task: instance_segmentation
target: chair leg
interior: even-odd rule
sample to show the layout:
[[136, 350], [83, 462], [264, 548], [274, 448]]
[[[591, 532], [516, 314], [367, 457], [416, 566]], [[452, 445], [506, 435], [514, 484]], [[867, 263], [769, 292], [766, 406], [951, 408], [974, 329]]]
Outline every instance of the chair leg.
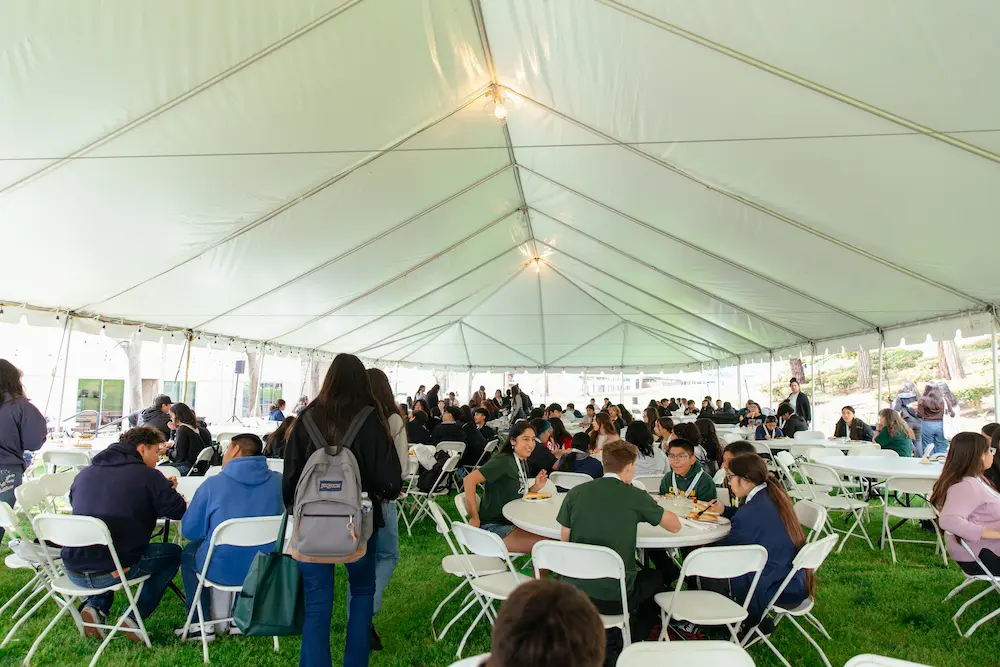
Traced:
[[464, 606], [449, 622], [443, 629], [441, 635], [436, 639], [439, 641], [443, 639], [452, 626], [461, 618], [475, 605], [476, 601], [474, 594], [470, 592], [470, 594], [463, 601]]
[[[70, 605], [75, 604], [77, 598], [70, 598], [62, 607], [49, 623], [40, 635], [36, 639], [28, 653], [25, 657], [22, 664], [26, 667], [30, 664], [31, 659], [44, 639], [51, 630], [58, 622], [61, 617], [67, 612]], [[30, 615], [30, 614], [21, 619], [22, 621]], [[42, 601], [48, 597], [47, 595]]]
[[200, 629], [200, 637], [203, 650], [203, 660], [205, 664], [209, 664], [209, 657], [207, 643], [206, 630], [203, 612], [203, 604], [202, 606], [200, 596], [195, 598], [195, 606], [197, 611]]
[[463, 578], [462, 580], [449, 595], [440, 602], [432, 616], [430, 622], [432, 629], [432, 634], [436, 640], [439, 639], [434, 631], [434, 621], [440, 613], [443, 608], [455, 595], [461, 591], [468, 582]]
[[484, 601], [480, 612], [469, 627], [462, 639], [456, 653], [456, 657], [461, 658], [462, 652], [469, 637], [476, 627], [486, 612], [488, 607]]
[[825, 667], [831, 667], [831, 664], [821, 647], [819, 645], [805, 630], [796, 620], [793, 616], [789, 616], [789, 620], [819, 653]]
[[[16, 593], [0, 608], [0, 616], [13, 603], [22, 595], [27, 594], [30, 589], [38, 582], [42, 575], [36, 572], [35, 576]], [[31, 592], [25, 600], [26, 601], [39, 592], [36, 590]], [[22, 605], [14, 613], [12, 618], [16, 618], [24, 603], [22, 601]]]
[[980, 626], [1000, 614], [1000, 606], [998, 608], [986, 615], [971, 626], [964, 635], [967, 638], [971, 636]]
[[792, 667], [789, 663], [768, 638], [768, 637], [761, 632], [756, 627], [753, 632], [757, 633], [763, 642], [781, 662], [786, 667]]
[[16, 622], [0, 644], [0, 648], [4, 648], [12, 639], [20, 628], [28, 619], [32, 617], [37, 610], [43, 605], [46, 600], [53, 596], [53, 593], [50, 591], [35, 603], [29, 611]]
[[945, 602], [949, 600], [960, 592], [969, 585], [975, 582], [975, 579], [968, 578], [952, 590], [944, 599]]
[[811, 624], [817, 628], [826, 639], [831, 640], [831, 637], [821, 622], [810, 613], [806, 613], [805, 617]]
[[276, 653], [279, 652], [279, 638], [276, 636], [274, 636], [273, 639], [274, 646], [274, 650]]
[[46, 586], [44, 581], [40, 581], [36, 586], [36, 588], [24, 598], [17, 609], [10, 618], [15, 619], [20, 616], [29, 605], [32, 599], [37, 595], [46, 591]]
[[994, 590], [991, 585], [965, 602], [957, 611], [953, 617], [953, 620], [960, 634], [962, 634], [962, 632], [958, 625], [958, 619], [967, 609], [970, 606], [981, 599]]

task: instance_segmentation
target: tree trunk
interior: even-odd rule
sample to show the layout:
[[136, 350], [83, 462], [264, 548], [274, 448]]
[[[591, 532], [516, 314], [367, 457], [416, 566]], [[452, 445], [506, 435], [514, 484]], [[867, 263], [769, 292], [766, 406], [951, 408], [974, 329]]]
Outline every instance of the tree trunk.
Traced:
[[123, 340], [119, 343], [127, 358], [128, 368], [128, 373], [126, 381], [126, 405], [123, 412], [125, 416], [143, 407], [140, 365], [142, 345], [142, 341], [136, 333], [128, 340]]
[[260, 353], [255, 349], [248, 349], [247, 353], [248, 375], [248, 391], [249, 397], [248, 416], [253, 417], [258, 415], [258, 399], [260, 384]]
[[858, 353], [858, 369], [857, 374], [859, 388], [863, 391], [869, 391], [873, 388], [872, 373], [872, 363], [869, 351], [865, 348], [861, 348]]
[[944, 377], [949, 380], [953, 380], [962, 379], [966, 377], [956, 343], [952, 340], [938, 341], [939, 361], [939, 365], [943, 357], [947, 375]]
[[790, 365], [791, 377], [797, 379], [801, 384], [805, 384], [807, 380], [804, 369], [802, 360], [799, 358], [790, 359]]

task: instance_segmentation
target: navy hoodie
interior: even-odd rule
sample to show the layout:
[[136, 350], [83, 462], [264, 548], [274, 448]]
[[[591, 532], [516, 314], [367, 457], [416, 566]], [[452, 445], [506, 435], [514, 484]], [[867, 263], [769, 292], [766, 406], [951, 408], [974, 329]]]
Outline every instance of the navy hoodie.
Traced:
[[[70, 500], [74, 515], [91, 516], [101, 519], [108, 525], [122, 567], [128, 568], [136, 564], [146, 549], [158, 518], [180, 520], [185, 513], [186, 504], [182, 496], [174, 490], [162, 473], [145, 465], [135, 447], [118, 442], [95, 456], [91, 465], [85, 468], [76, 476], [70, 491]], [[78, 573], [102, 573], [114, 571], [115, 567], [107, 548], [102, 546], [63, 547], [61, 553], [66, 568]]]
[[36, 407], [23, 397], [11, 399], [10, 395], [5, 393], [0, 398], [0, 466], [11, 468], [25, 468], [24, 451], [34, 451], [39, 449], [45, 441], [47, 429], [45, 418]]

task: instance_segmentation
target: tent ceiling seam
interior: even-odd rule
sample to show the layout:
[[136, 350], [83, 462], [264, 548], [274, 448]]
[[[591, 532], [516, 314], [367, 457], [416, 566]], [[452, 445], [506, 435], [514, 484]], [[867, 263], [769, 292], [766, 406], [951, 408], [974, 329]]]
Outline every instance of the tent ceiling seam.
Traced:
[[[348, 332], [339, 335], [321, 344], [320, 347], [328, 345], [348, 335], [356, 332], [399, 311], [412, 305], [445, 287], [456, 282], [460, 282], [468, 276], [488, 266], [497, 260], [517, 249], [520, 245], [514, 245], [501, 252], [489, 259], [456, 277], [439, 284], [431, 290], [391, 310], [384, 313]], [[466, 295], [446, 308], [453, 306], [485, 289], [488, 284]], [[389, 336], [393, 336], [412, 327], [406, 327]]]
[[484, 89], [480, 89], [454, 109], [412, 132], [387, 147], [376, 152], [335, 175], [304, 193], [287, 201], [282, 205], [202, 249], [191, 256], [156, 274], [112, 295], [81, 307], [83, 309], [112, 300], [186, 265], [213, 250], [264, 224], [347, 177], [359, 169], [390, 153], [396, 148], [461, 111], [481, 97]]
[[620, 367], [624, 369], [624, 364], [626, 353], [627, 342], [628, 334], [628, 326], [629, 322], [626, 320], [623, 326], [623, 334], [622, 343], [621, 358]]
[[464, 332], [465, 323], [461, 320], [458, 321], [458, 326], [464, 350], [466, 355], [467, 364], [471, 369], [471, 356], [468, 347]]
[[749, 207], [774, 219], [794, 227], [802, 231], [883, 266], [975, 304], [985, 306], [984, 302], [972, 296], [919, 274], [883, 258], [824, 233], [796, 220], [740, 195], [728, 191], [696, 177], [680, 168], [622, 141], [551, 107], [520, 92], [510, 89], [515, 93], [544, 110], [626, 150], [701, 186], [710, 191]]
[[[677, 343], [671, 341], [671, 340], [664, 332], [660, 332], [656, 330], [641, 324], [635, 322], [629, 321], [632, 325], [637, 327], [651, 336], [660, 341], [677, 349]], [[685, 354], [694, 362], [699, 363], [704, 363], [704, 361], [713, 359], [713, 357], [706, 355], [701, 355], [706, 358], [700, 359], [689, 354]]]
[[553, 179], [523, 165], [518, 165], [517, 169], [526, 171], [537, 177], [603, 209], [685, 247], [695, 252], [709, 257], [728, 266], [809, 301], [835, 313], [839, 314], [874, 330], [877, 325], [815, 297], [710, 251], [652, 225]]
[[[452, 322], [446, 327], [443, 328], [431, 337], [420, 342], [420, 344], [413, 350], [400, 358], [400, 361], [404, 361], [424, 348], [439, 337], [445, 332], [453, 326], [460, 323], [460, 319]], [[406, 346], [394, 350], [385, 356], [388, 357], [405, 348]]]
[[543, 365], [547, 364], [546, 341], [545, 315], [542, 290], [540, 268], [535, 261], [539, 306], [539, 318], [541, 338], [542, 356]]
[[487, 338], [507, 349], [514, 352], [520, 356], [525, 358], [536, 364], [539, 368], [543, 368], [546, 366], [539, 362], [529, 355], [514, 348], [473, 326], [464, 321], [463, 318], [462, 323], [470, 329]]
[[715, 329], [725, 332], [727, 334], [740, 339], [762, 350], [766, 350], [766, 347], [755, 341], [739, 334], [730, 331], [724, 327], [708, 319], [681, 307], [639, 287], [629, 282], [611, 274], [596, 266], [588, 263], [573, 255], [563, 250], [561, 250], [542, 241], [542, 245], [562, 254], [582, 264], [591, 266], [593, 270], [603, 274], [627, 285], [651, 298], [656, 300], [668, 306], [706, 323]]
[[[643, 266], [669, 279], [679, 283], [704, 295], [711, 299], [751, 317], [785, 332], [800, 340], [808, 340], [808, 337], [727, 300], [685, 280], [665, 271], [618, 248], [612, 244], [607, 244], [607, 248], [638, 264]], [[579, 229], [557, 218], [535, 208], [538, 213], [564, 227], [587, 239], [592, 240], [590, 236]]]
[[259, 294], [197, 326], [204, 326], [210, 322], [225, 316], [275, 292], [291, 285], [329, 267], [363, 249], [394, 234], [420, 219], [488, 182], [497, 176], [512, 168], [512, 165], [505, 165], [467, 186], [400, 222], [388, 229], [384, 230], [312, 268], [263, 293]]
[[135, 119], [48, 165], [0, 189], [0, 196], [40, 178], [81, 156], [90, 152], [155, 118], [237, 73], [326, 23], [361, 2], [363, 0], [350, 0], [344, 4], [320, 16], [275, 42], [161, 105], [147, 112]]
[[420, 337], [432, 331], [435, 331], [441, 328], [449, 326], [455, 322], [453, 321], [414, 333], [411, 333], [397, 337], [401, 331], [391, 336], [389, 340], [384, 340], [379, 344], [370, 346], [354, 352], [356, 354], [361, 354], [368, 351], [397, 344], [398, 343]]
[[519, 210], [515, 209], [496, 218], [471, 234], [455, 242], [431, 256], [410, 267], [357, 296], [319, 315], [287, 332], [274, 338], [282, 338], [302, 329], [351, 305], [369, 296], [394, 283], [409, 274], [433, 262], [449, 252], [504, 221]]
[[968, 143], [924, 125], [825, 86], [806, 78], [765, 62], [673, 24], [664, 21], [614, 0], [596, 0], [602, 4], [655, 27], [770, 74], [887, 121], [944, 143], [995, 163], [1000, 163], [1000, 155], [973, 144]]
[[585, 342], [574, 347], [569, 351], [553, 360], [548, 365], [550, 367], [565, 358], [573, 354], [582, 348], [589, 345], [595, 341], [619, 327], [623, 325], [624, 320], [620, 320], [613, 325]]

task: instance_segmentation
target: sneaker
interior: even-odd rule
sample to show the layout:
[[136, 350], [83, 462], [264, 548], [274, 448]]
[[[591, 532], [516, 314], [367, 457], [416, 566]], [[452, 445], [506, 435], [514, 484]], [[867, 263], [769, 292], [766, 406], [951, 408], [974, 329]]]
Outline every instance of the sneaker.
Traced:
[[371, 636], [370, 641], [370, 651], [379, 651], [383, 650], [383, 645], [380, 637], [373, 624], [370, 627], [370, 632]]
[[80, 616], [85, 624], [84, 629], [84, 636], [99, 639], [104, 639], [106, 635], [105, 629], [97, 627], [93, 627], [88, 624], [106, 624], [106, 615], [99, 610], [86, 604], [80, 611]]
[[696, 625], [685, 621], [678, 621], [674, 620], [669, 623], [668, 627], [668, 631], [672, 637], [681, 640], [693, 641], [698, 640], [704, 640], [705, 636]]
[[[192, 624], [188, 631], [186, 641], [195, 641], [200, 642], [201, 638], [200, 625]], [[214, 626], [207, 626], [205, 636], [207, 642], [212, 642], [215, 638]], [[183, 627], [174, 630], [174, 634], [179, 638], [183, 639]]]
[[228, 634], [232, 636], [243, 635], [242, 631], [234, 624], [230, 624], [228, 630]]
[[131, 641], [138, 643], [145, 643], [145, 641], [137, 623], [131, 616], [126, 617], [121, 625], [120, 631]]

